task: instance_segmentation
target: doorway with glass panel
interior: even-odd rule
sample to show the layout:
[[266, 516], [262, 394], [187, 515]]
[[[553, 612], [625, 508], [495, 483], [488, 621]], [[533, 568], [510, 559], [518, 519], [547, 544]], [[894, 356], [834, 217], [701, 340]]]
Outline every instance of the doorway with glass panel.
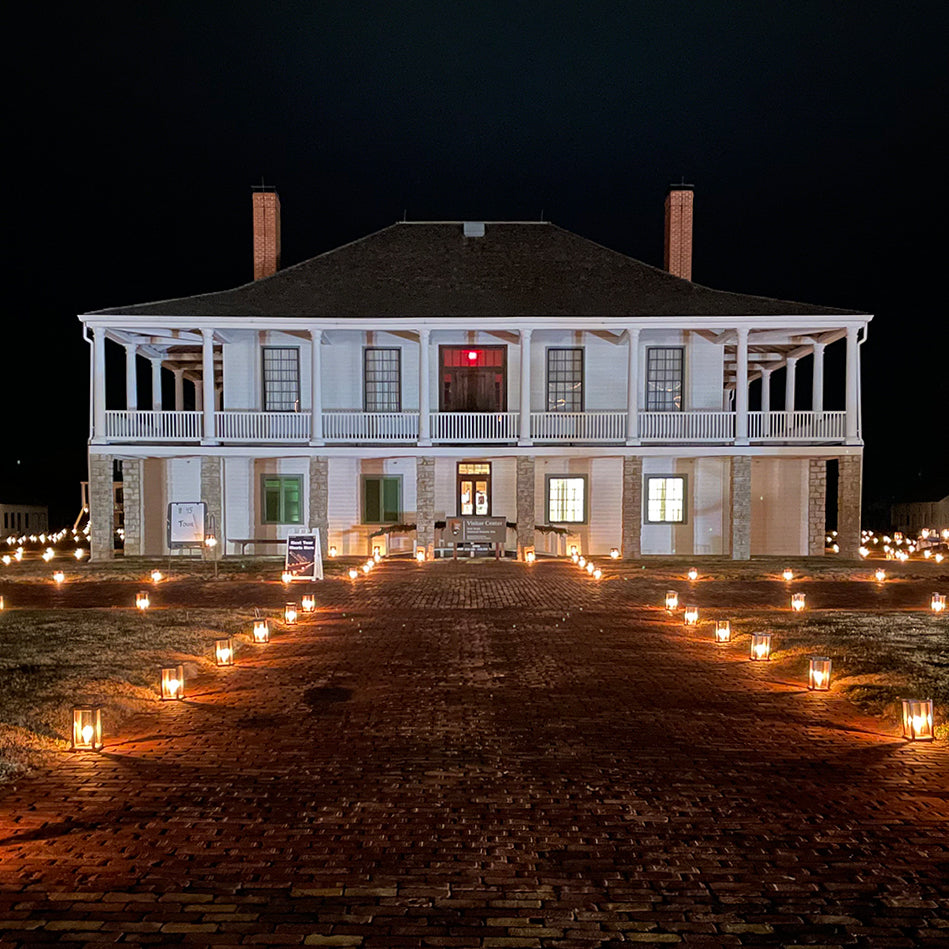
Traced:
[[491, 463], [482, 463], [464, 462], [457, 465], [457, 511], [460, 516], [481, 515], [491, 515]]

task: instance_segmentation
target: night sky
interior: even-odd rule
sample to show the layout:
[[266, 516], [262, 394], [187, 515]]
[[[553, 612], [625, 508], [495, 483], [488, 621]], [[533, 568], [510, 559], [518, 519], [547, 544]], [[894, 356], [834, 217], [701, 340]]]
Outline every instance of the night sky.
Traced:
[[[285, 266], [402, 219], [545, 219], [646, 262], [662, 265], [662, 203], [670, 181], [696, 184], [693, 279], [712, 287], [868, 311], [875, 315], [864, 351], [865, 505], [949, 494], [945, 449], [949, 323], [945, 299], [945, 151], [949, 14], [945, 2], [795, 2], [371, 3], [192, 3], [35, 5], [28, 24], [8, 31], [7, 154], [15, 163], [5, 194], [7, 298], [0, 360], [5, 372], [0, 483], [5, 494], [47, 500], [54, 524], [74, 520], [88, 434], [88, 349], [75, 314], [94, 309], [227, 288], [251, 279], [250, 186], [265, 178], [281, 195]], [[843, 406], [835, 388], [827, 407]], [[838, 385], [830, 362], [828, 386]]]

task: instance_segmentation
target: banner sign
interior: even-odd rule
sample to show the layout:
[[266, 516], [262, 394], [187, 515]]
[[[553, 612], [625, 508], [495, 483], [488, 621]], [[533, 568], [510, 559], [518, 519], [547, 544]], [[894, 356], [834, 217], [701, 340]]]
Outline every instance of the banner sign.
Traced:
[[290, 535], [287, 540], [286, 563], [286, 571], [294, 581], [299, 580], [306, 580], [323, 579], [323, 568], [319, 532], [317, 528], [311, 533]]
[[446, 517], [445, 539], [452, 543], [505, 544], [507, 535], [507, 517], [493, 516], [475, 516]]
[[168, 504], [167, 523], [167, 539], [169, 549], [198, 546], [204, 546], [206, 532], [207, 506], [205, 502], [172, 502]]

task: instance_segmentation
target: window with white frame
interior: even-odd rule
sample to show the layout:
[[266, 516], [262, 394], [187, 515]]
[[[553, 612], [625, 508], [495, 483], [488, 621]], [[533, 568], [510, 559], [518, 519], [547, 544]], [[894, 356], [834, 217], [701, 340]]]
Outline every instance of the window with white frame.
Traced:
[[284, 347], [264, 346], [263, 351], [263, 411], [282, 412], [300, 411], [300, 372], [298, 347]]
[[547, 523], [585, 523], [587, 519], [587, 479], [586, 475], [562, 476], [548, 475], [546, 481]]
[[547, 411], [583, 412], [583, 348], [547, 348]]
[[684, 351], [683, 347], [648, 347], [646, 351], [646, 411], [683, 411], [683, 379]]
[[389, 348], [367, 347], [364, 351], [364, 411], [369, 412], [401, 412], [401, 350], [397, 348]]
[[681, 475], [663, 475], [659, 476], [646, 476], [645, 494], [646, 504], [646, 521], [650, 523], [684, 523], [686, 519], [686, 477]]

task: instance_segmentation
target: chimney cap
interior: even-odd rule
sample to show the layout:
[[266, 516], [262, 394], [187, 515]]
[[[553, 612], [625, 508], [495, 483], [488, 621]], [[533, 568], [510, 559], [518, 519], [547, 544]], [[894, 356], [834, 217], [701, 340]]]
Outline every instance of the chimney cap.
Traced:
[[695, 184], [687, 183], [683, 182], [675, 184], [671, 184], [667, 187], [669, 192], [676, 191], [694, 191]]
[[260, 184], [255, 184], [251, 186], [252, 192], [276, 193], [276, 186], [265, 184], [262, 176]]

